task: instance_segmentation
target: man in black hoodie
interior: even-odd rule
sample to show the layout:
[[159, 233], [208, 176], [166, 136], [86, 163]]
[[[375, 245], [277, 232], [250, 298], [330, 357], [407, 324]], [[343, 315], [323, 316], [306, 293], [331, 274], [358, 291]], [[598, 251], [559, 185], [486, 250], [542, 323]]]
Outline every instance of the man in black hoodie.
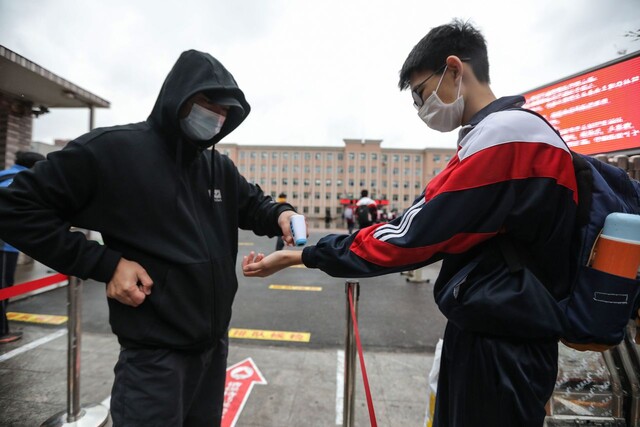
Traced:
[[[246, 182], [230, 159], [209, 148], [235, 129], [248, 115], [250, 107], [232, 75], [212, 55], [192, 50], [182, 54], [166, 78], [150, 117], [144, 122], [93, 130], [71, 142], [62, 150], [52, 154], [32, 170], [19, 174], [9, 188], [0, 190], [0, 237], [35, 259], [62, 273], [106, 283], [110, 323], [122, 347], [116, 368], [110, 408], [115, 425], [218, 425], [221, 421], [228, 343], [227, 332], [237, 285], [235, 270], [239, 228], [252, 230], [258, 235], [283, 235], [287, 244], [292, 244], [289, 217], [295, 213], [289, 204], [275, 202], [256, 185]], [[86, 239], [83, 233], [70, 231], [71, 226], [101, 232], [105, 245]]]

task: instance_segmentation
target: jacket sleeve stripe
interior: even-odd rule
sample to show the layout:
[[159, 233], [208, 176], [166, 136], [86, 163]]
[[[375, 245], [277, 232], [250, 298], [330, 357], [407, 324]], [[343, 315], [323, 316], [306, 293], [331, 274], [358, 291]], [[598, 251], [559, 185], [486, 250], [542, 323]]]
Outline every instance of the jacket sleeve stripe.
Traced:
[[368, 238], [374, 230], [365, 229], [360, 231], [357, 237], [351, 246], [351, 250], [360, 257], [370, 262], [383, 267], [392, 267], [400, 265], [406, 265], [422, 263], [431, 258], [438, 252], [443, 252], [445, 248], [447, 253], [452, 254], [461, 253], [495, 235], [497, 233], [461, 233], [457, 234], [450, 239], [446, 241], [431, 245], [410, 248], [397, 246], [383, 241], [377, 241], [375, 244]]

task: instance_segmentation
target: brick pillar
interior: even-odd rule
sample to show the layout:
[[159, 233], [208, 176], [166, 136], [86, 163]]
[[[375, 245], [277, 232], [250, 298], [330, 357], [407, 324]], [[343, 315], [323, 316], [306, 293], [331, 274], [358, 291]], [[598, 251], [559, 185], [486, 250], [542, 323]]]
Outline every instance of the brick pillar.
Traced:
[[32, 103], [14, 99], [4, 94], [0, 94], [0, 169], [3, 169], [14, 164], [16, 151], [29, 151], [32, 138], [33, 119], [31, 113]]

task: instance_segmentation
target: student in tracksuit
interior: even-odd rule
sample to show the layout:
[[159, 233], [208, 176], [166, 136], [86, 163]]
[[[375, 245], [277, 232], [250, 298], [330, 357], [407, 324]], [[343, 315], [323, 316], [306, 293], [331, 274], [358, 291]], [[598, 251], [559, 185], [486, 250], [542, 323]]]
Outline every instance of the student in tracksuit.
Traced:
[[[539, 118], [518, 109], [525, 101], [520, 95], [496, 99], [489, 86], [488, 59], [484, 36], [468, 23], [455, 20], [449, 24], [433, 28], [411, 51], [400, 72], [400, 89], [410, 89], [419, 115], [429, 127], [446, 133], [460, 127], [457, 152], [443, 171], [430, 182], [423, 193], [403, 215], [388, 223], [377, 224], [350, 235], [328, 235], [302, 252], [283, 251], [267, 256], [251, 253], [242, 260], [245, 276], [266, 276], [292, 264], [301, 263], [339, 277], [367, 277], [416, 269], [439, 260], [444, 261], [433, 291], [441, 310], [454, 300], [455, 309], [446, 311], [448, 322], [445, 331], [434, 423], [436, 427], [543, 426], [546, 404], [552, 393], [557, 373], [557, 350], [564, 323], [555, 301], [568, 294], [569, 245], [577, 204], [577, 192], [571, 156], [563, 141]], [[499, 243], [507, 238], [513, 248], [524, 251], [536, 266], [541, 281], [519, 282], [519, 274], [511, 274]], [[470, 295], [488, 308], [467, 307]], [[500, 301], [503, 292], [509, 302], [495, 308], [493, 298]], [[526, 291], [521, 295], [513, 291], [514, 283]], [[440, 302], [453, 295], [447, 304]]]
[[[235, 129], [249, 115], [250, 107], [230, 72], [210, 54], [192, 50], [182, 54], [166, 78], [149, 119], [139, 123], [96, 129], [76, 139], [29, 171], [18, 173], [11, 187], [0, 190], [0, 237], [34, 258], [62, 273], [106, 283], [110, 324], [121, 345], [110, 403], [114, 426], [220, 426], [223, 406], [228, 344], [227, 334], [237, 283], [235, 272], [239, 227], [266, 236], [284, 235], [286, 244], [292, 244], [289, 217], [295, 213], [289, 204], [275, 202], [258, 187], [244, 180], [230, 159], [209, 148]], [[70, 225], [100, 232], [105, 245], [86, 239], [83, 233], [70, 231]]]

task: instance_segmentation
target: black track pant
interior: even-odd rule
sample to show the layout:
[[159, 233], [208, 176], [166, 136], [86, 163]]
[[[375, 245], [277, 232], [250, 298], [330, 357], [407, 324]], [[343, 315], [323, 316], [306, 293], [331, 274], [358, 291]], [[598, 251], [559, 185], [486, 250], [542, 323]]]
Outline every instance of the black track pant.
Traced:
[[558, 342], [554, 340], [532, 342], [509, 340], [486, 336], [460, 330], [449, 321], [445, 331], [438, 383], [433, 427], [543, 427], [545, 415], [545, 405], [553, 391], [557, 375]]
[[122, 349], [114, 370], [115, 376], [110, 405], [113, 427], [148, 426], [184, 427], [201, 426], [213, 427], [220, 426], [224, 396], [228, 347], [228, 338], [224, 337], [216, 347], [200, 351], [180, 351], [168, 349]]

